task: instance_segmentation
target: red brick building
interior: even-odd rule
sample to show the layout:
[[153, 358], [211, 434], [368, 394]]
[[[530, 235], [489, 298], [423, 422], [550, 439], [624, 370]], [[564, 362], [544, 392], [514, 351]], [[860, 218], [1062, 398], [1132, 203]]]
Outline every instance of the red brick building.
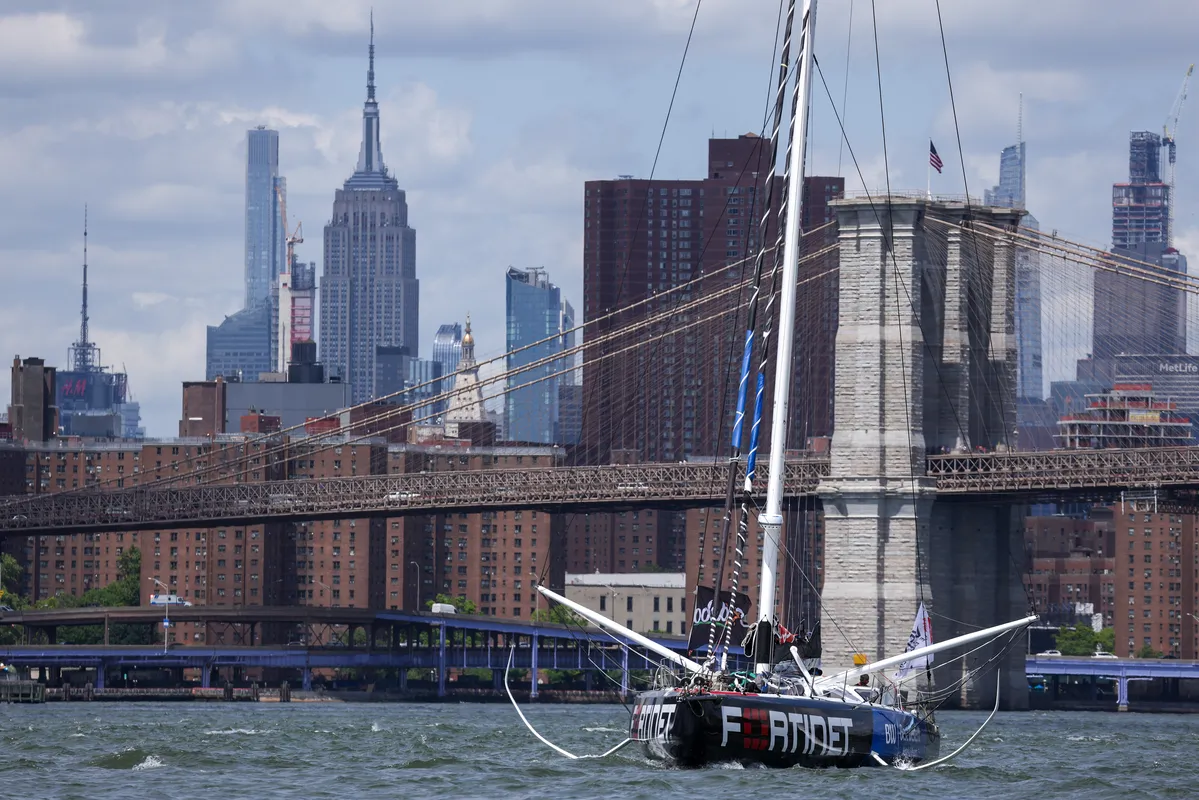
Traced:
[[1199, 553], [1196, 549], [1196, 515], [1158, 513], [1148, 501], [1140, 503], [1126, 503], [1114, 508], [1116, 581], [1114, 626], [1116, 654], [1122, 656], [1134, 655], [1146, 646], [1162, 653], [1184, 659], [1196, 659], [1196, 584], [1199, 577]]

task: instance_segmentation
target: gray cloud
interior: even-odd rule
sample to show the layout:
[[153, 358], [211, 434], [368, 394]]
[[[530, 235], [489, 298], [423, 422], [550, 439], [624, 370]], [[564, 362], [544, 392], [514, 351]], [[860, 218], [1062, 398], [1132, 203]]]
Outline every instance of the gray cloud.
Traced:
[[[244, 130], [258, 123], [279, 128], [291, 219], [306, 225], [301, 257], [317, 261], [334, 190], [350, 172], [357, 156], [368, 9], [375, 5], [385, 158], [408, 192], [422, 284], [421, 331], [426, 350], [436, 325], [472, 314], [482, 355], [503, 352], [502, 274], [506, 266], [545, 266], [581, 311], [581, 183], [625, 172], [647, 175], [692, 10], [692, 0], [401, 0], [242, 0], [157, 4], [125, 0], [7, 0], [0, 18], [0, 269], [9, 289], [0, 301], [0, 340], [10, 352], [61, 360], [76, 335], [82, 204], [92, 207], [93, 334], [109, 363], [126, 365], [153, 434], [170, 435], [178, 415], [180, 381], [202, 376], [204, 327], [237, 309], [241, 295]], [[1125, 171], [1127, 130], [1159, 127], [1187, 64], [1199, 9], [1193, 2], [1081, 2], [1038, 3], [1023, 0], [1000, 6], [943, 3], [968, 182], [975, 195], [996, 179], [998, 150], [1014, 138], [1016, 93], [1024, 90], [1030, 203], [1044, 226], [1101, 246], [1108, 236], [1110, 184]], [[777, 0], [706, 0], [657, 175], [678, 178], [702, 173], [707, 135], [757, 130], [767, 92]], [[895, 189], [923, 189], [928, 136], [935, 137], [948, 165], [935, 190], [960, 193], [962, 182], [935, 18], [927, 0], [879, 3], [890, 178]], [[868, 15], [856, 11], [847, 124], [871, 189], [885, 183]], [[838, 100], [845, 55], [847, 4], [823, 4], [816, 50]], [[1199, 124], [1184, 123], [1180, 151], [1180, 229], [1199, 242], [1193, 186], [1199, 185]], [[814, 171], [835, 172], [840, 148], [826, 100], [818, 93], [810, 159]], [[1049, 336], [1073, 352], [1087, 301], [1085, 292], [1062, 292], [1053, 307], [1071, 333]]]

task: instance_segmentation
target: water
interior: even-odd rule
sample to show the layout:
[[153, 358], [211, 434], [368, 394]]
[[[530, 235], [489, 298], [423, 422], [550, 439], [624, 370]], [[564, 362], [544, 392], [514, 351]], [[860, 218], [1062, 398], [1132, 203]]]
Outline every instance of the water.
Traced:
[[[13, 798], [296, 798], [644, 798], [654, 800], [675, 796], [843, 797], [864, 800], [872, 798], [1154, 798], [1193, 797], [1199, 772], [1194, 758], [1199, 716], [1041, 712], [999, 714], [971, 749], [950, 764], [911, 774], [889, 769], [829, 770], [773, 770], [730, 767], [679, 772], [646, 761], [632, 745], [605, 760], [570, 761], [552, 752], [527, 733], [510, 706], [465, 704], [139, 704], [55, 703], [38, 706], [0, 706], [0, 797]], [[622, 740], [628, 716], [621, 706], [525, 706], [531, 721], [552, 741], [575, 753], [598, 753]], [[946, 754], [969, 735], [986, 715], [969, 713], [940, 714]]]

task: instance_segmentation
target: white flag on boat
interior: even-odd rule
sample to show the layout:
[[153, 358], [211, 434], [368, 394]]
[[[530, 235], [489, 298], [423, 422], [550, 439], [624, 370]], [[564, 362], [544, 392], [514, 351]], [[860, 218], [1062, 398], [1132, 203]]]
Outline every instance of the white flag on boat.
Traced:
[[[919, 606], [915, 621], [906, 647], [905, 652], [929, 646], [933, 643], [930, 618], [922, 601]], [[896, 679], [902, 679], [915, 670], [926, 669], [932, 664], [933, 658], [932, 654], [928, 654], [909, 661], [904, 662], [896, 674]]]

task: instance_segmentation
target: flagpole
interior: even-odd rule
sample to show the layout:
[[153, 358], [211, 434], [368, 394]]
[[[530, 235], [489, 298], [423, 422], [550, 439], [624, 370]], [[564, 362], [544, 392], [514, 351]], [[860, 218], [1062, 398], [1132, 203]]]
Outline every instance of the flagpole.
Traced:
[[[932, 200], [931, 191], [931, 156], [926, 164], [927, 178], [927, 186], [926, 191], [928, 200]], [[931, 148], [931, 138], [930, 140], [930, 150]]]

